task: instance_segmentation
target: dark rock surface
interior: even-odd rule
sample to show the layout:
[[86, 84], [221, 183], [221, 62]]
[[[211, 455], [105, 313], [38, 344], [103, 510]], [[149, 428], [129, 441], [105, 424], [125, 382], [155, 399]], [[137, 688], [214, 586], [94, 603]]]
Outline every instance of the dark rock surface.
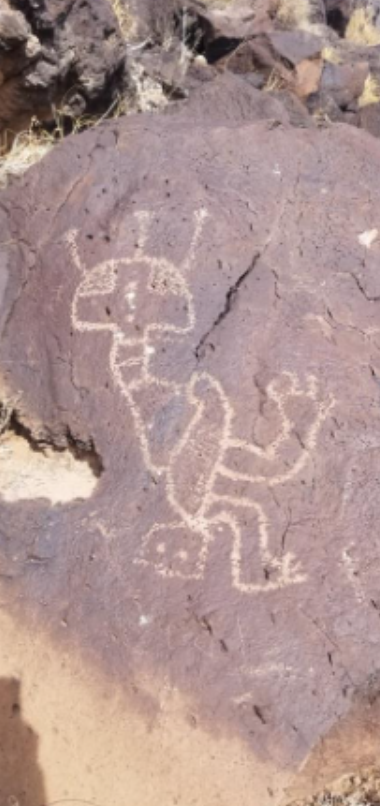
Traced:
[[357, 125], [375, 137], [380, 138], [380, 104], [371, 104], [362, 109], [358, 114]]
[[269, 39], [272, 45], [279, 55], [295, 66], [305, 59], [311, 59], [320, 56], [323, 46], [323, 41], [321, 37], [306, 31], [299, 30], [297, 31], [274, 31], [269, 34]]
[[208, 2], [200, 0], [142, 0], [130, 0], [129, 7], [136, 20], [140, 37], [149, 36], [157, 44], [169, 39], [174, 35], [180, 36], [185, 33], [197, 46], [201, 45], [210, 61], [216, 60], [258, 31], [261, 26], [270, 23], [270, 16], [275, 8], [275, 0], [240, 0]]
[[[56, 642], [76, 647], [134, 694], [137, 707], [148, 708], [139, 687], [140, 676], [154, 670], [193, 701], [193, 719], [213, 732], [241, 736], [252, 754], [295, 776], [310, 754], [345, 719], [379, 663], [379, 490], [378, 467], [380, 412], [379, 151], [375, 140], [346, 125], [323, 131], [294, 129], [285, 121], [241, 119], [206, 115], [206, 99], [203, 118], [192, 113], [131, 117], [68, 140], [1, 197], [1, 348], [2, 400], [13, 406], [11, 426], [34, 446], [72, 447], [97, 459], [98, 486], [91, 499], [53, 507], [43, 498], [0, 504], [0, 588], [12, 613], [48, 630]], [[361, 759], [364, 725], [352, 719], [346, 740]], [[268, 788], [267, 804], [283, 804], [286, 793]], [[376, 733], [371, 732], [365, 746], [367, 756], [378, 753]]]
[[289, 122], [291, 116], [286, 107], [283, 98], [277, 99], [269, 93], [262, 92], [250, 84], [244, 77], [227, 72], [218, 75], [211, 81], [203, 82], [192, 88], [191, 92], [187, 101], [178, 103], [175, 107], [169, 107], [164, 114], [168, 116], [173, 116], [184, 121], [184, 126], [189, 119], [205, 127], [218, 125], [238, 127], [244, 123], [250, 123], [260, 120], [268, 120], [275, 124]]
[[343, 65], [329, 64], [325, 65], [321, 80], [321, 91], [328, 93], [331, 98], [335, 101], [340, 108], [346, 108], [357, 100], [363, 91], [365, 82], [369, 73], [369, 67], [368, 62], [357, 62], [352, 65], [347, 64]]
[[31, 117], [36, 116], [42, 120], [53, 120], [56, 107], [60, 108], [60, 112], [75, 116], [105, 111], [116, 98], [116, 94], [124, 89], [126, 81], [125, 46], [112, 8], [108, 0], [42, 0], [38, 3], [31, 0], [14, 0], [9, 7], [4, 1], [0, 6], [0, 68], [3, 78], [0, 88], [0, 133], [8, 129], [15, 132], [28, 127]]

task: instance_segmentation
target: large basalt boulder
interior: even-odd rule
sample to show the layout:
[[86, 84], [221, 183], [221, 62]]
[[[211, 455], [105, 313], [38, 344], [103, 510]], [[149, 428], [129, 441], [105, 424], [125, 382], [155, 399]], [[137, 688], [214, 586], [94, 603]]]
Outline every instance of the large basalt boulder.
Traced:
[[116, 18], [108, 0], [68, 0], [12, 0], [9, 6], [3, 1], [0, 7], [0, 133], [9, 130], [14, 133], [28, 126], [32, 116], [45, 121], [53, 120], [58, 108], [59, 113], [75, 116], [106, 111], [126, 85], [125, 47]]
[[[1, 197], [1, 393], [4, 435], [12, 431], [35, 447], [91, 451], [97, 458], [97, 487], [90, 497], [53, 506], [43, 488], [32, 499], [20, 480], [18, 500], [10, 503], [2, 489], [0, 512], [0, 598], [13, 614], [64, 643], [66, 653], [74, 646], [122, 687], [132, 686], [137, 707], [151, 720], [141, 682], [154, 671], [191, 702], [191, 722], [241, 742], [272, 771], [258, 780], [256, 792], [240, 789], [236, 773], [236, 802], [245, 806], [278, 806], [323, 785], [332, 738], [335, 777], [379, 756], [379, 737], [372, 718], [379, 658], [379, 453], [380, 409], [379, 150], [375, 140], [345, 125], [322, 131], [294, 129], [282, 122], [197, 117], [184, 109], [179, 115], [130, 117], [67, 140]], [[183, 803], [191, 803], [191, 793], [182, 792]]]

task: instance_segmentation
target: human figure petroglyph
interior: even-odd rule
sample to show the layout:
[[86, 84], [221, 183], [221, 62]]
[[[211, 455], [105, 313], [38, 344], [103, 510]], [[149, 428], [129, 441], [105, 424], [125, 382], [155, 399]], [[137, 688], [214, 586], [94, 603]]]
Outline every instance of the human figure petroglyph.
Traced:
[[[142, 251], [146, 236], [147, 215], [139, 213], [140, 235], [135, 253], [132, 257], [106, 261], [88, 272], [81, 262], [74, 232], [70, 232], [67, 239], [73, 259], [83, 278], [75, 292], [72, 307], [72, 319], [74, 327], [81, 332], [106, 332], [111, 336], [110, 357], [110, 367], [113, 378], [117, 386], [128, 401], [147, 469], [154, 474], [161, 474], [166, 468], [166, 456], [156, 457], [149, 426], [142, 413], [141, 396], [156, 397], [156, 408], [180, 396], [181, 389], [178, 383], [158, 377], [151, 371], [152, 358], [161, 338], [182, 338], [193, 329], [195, 322], [193, 301], [185, 279], [177, 268], [163, 258], [156, 258], [144, 255]], [[201, 212], [197, 218], [198, 229], [202, 218]]]
[[[258, 500], [264, 486], [274, 487], [292, 478], [304, 467], [310, 451], [314, 448], [319, 429], [333, 402], [319, 403], [317, 384], [312, 377], [307, 380], [306, 389], [302, 390], [298, 380], [286, 374], [288, 399], [294, 396], [304, 396], [316, 409], [298, 457], [288, 470], [275, 474], [282, 448], [287, 448], [292, 424], [286, 416], [286, 396], [271, 391], [283, 417], [282, 429], [278, 439], [266, 449], [234, 439], [234, 412], [221, 384], [209, 373], [194, 373], [185, 392], [197, 411], [171, 454], [166, 474], [167, 495], [173, 510], [181, 515], [181, 520], [170, 525], [169, 535], [167, 524], [155, 524], [144, 540], [145, 561], [149, 558], [162, 575], [203, 578], [210, 545], [226, 529], [232, 539], [231, 568], [233, 586], [242, 592], [253, 593], [259, 590], [273, 590], [291, 583], [304, 581], [305, 577], [292, 554], [288, 552], [280, 558], [275, 557], [270, 547], [271, 525], [264, 507]], [[244, 542], [252, 543], [253, 534], [258, 544], [262, 571], [266, 578], [265, 583], [246, 582], [242, 560]], [[252, 452], [272, 467], [272, 477], [267, 466], [265, 474], [241, 473], [229, 462], [229, 452], [238, 448], [250, 462]], [[184, 523], [192, 535], [189, 553], [184, 538]], [[165, 545], [170, 542], [172, 563], [168, 565]], [[245, 493], [236, 494], [236, 485], [244, 481]], [[193, 558], [198, 542], [199, 548], [197, 563]]]
[[[133, 257], [106, 260], [90, 269], [83, 266], [77, 244], [77, 232], [70, 232], [67, 237], [71, 257], [81, 277], [72, 302], [73, 327], [82, 333], [103, 332], [110, 338], [109, 362], [113, 380], [129, 405], [146, 468], [164, 482], [167, 501], [173, 514], [173, 521], [154, 524], [143, 539], [137, 563], [151, 565], [162, 576], [201, 579], [204, 574], [212, 542], [225, 534], [231, 542], [231, 574], [233, 587], [244, 593], [266, 591], [301, 582], [306, 578], [295, 557], [288, 552], [278, 557], [273, 550], [270, 519], [261, 500], [260, 489], [274, 487], [294, 478], [303, 468], [316, 444], [319, 431], [333, 404], [332, 400], [320, 401], [317, 379], [309, 375], [303, 385], [293, 373], [285, 372], [267, 384], [266, 394], [278, 421], [277, 434], [267, 447], [238, 438], [234, 409], [219, 380], [208, 372], [192, 371], [186, 379], [165, 376], [156, 361], [162, 344], [181, 343], [190, 351], [189, 338], [197, 323], [193, 298], [187, 278], [208, 212], [202, 208], [194, 215], [194, 233], [187, 256], [179, 267], [162, 257], [150, 256], [147, 250], [150, 216], [145, 210], [138, 214], [139, 236]], [[254, 581], [245, 572], [243, 559], [245, 542], [257, 546], [261, 579]], [[291, 409], [298, 400], [308, 405], [311, 415], [305, 433], [298, 435]], [[158, 420], [163, 424], [165, 437], [160, 440], [156, 438]]]

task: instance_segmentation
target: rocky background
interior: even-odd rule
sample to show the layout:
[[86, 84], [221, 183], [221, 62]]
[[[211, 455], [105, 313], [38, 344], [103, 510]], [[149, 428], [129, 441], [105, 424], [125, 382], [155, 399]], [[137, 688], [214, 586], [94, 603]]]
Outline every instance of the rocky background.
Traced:
[[[380, 605], [379, 585], [380, 203], [380, 5], [352, 0], [129, 0], [0, 0], [0, 132], [2, 140], [0, 223], [0, 605], [23, 633], [47, 636], [61, 659], [78, 652], [87, 675], [95, 668], [137, 715], [147, 745], [155, 735], [163, 749], [155, 786], [140, 775], [140, 789], [131, 789], [131, 806], [231, 804], [230, 782], [241, 806], [376, 806], [379, 801]], [[74, 781], [42, 784], [43, 761], [20, 778], [4, 763], [0, 801], [27, 806], [78, 798]], [[9, 675], [9, 652], [0, 649], [0, 675], [8, 674], [0, 710], [9, 719], [9, 691], [15, 700], [35, 649], [32, 636], [14, 682]], [[81, 797], [121, 804], [125, 787], [107, 772], [105, 790], [92, 783], [92, 765], [83, 774]], [[32, 734], [34, 760], [38, 739], [22, 722], [17, 701], [10, 708], [23, 745]], [[194, 783], [192, 737], [208, 735]], [[125, 703], [98, 732], [125, 729]], [[45, 725], [53, 758], [59, 729], [48, 725], [56, 704], [50, 699]], [[180, 712], [183, 723], [167, 753], [167, 731]], [[43, 662], [31, 689], [44, 687]]]
[[28, 127], [33, 119], [51, 127], [57, 124], [57, 118], [64, 121], [110, 113], [118, 107], [119, 112], [159, 107], [187, 97], [203, 84], [218, 81], [223, 74], [232, 83], [234, 75], [245, 81], [247, 86], [258, 89], [278, 101], [278, 109], [296, 125], [311, 126], [323, 123], [344, 122], [365, 129], [377, 137], [380, 69], [379, 64], [380, 33], [377, 3], [354, 0], [259, 0], [214, 0], [147, 0], [82, 2], [43, 0], [1, 0], [0, 16], [1, 132], [16, 133]]

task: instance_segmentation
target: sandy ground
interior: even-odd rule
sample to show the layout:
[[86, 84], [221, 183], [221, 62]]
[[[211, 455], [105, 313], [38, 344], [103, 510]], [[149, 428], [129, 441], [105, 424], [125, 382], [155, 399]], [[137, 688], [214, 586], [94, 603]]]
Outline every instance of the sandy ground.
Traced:
[[8, 758], [0, 762], [0, 803], [5, 806], [37, 806], [62, 802], [75, 804], [85, 801], [93, 806], [175, 806], [230, 806], [237, 803], [241, 806], [268, 806], [280, 801], [267, 793], [269, 780], [273, 791], [281, 792], [283, 782], [268, 766], [259, 765], [239, 741], [231, 738], [217, 739], [188, 723], [189, 706], [176, 691], [168, 690], [164, 681], [143, 681], [150, 693], [155, 691], [161, 702], [160, 716], [150, 725], [133, 708], [121, 690], [114, 689], [71, 653], [60, 652], [43, 636], [36, 637], [0, 610], [0, 744]]

